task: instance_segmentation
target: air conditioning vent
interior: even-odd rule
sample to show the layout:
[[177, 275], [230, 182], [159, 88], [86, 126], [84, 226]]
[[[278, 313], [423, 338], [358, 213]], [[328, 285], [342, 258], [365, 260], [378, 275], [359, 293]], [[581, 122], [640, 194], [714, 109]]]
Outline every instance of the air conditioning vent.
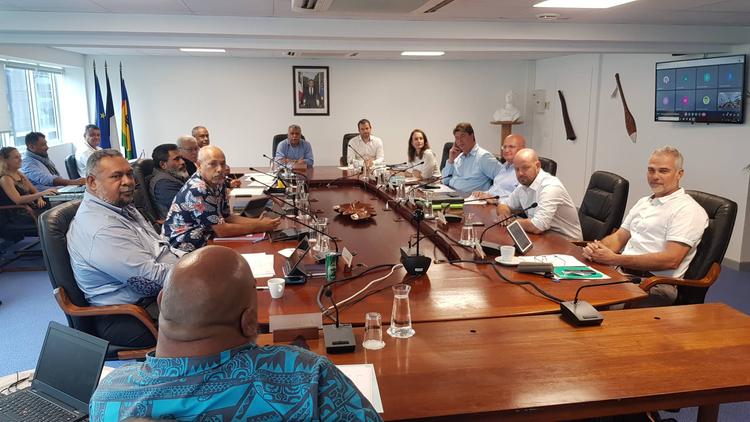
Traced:
[[453, 2], [455, 0], [291, 0], [291, 8], [293, 12], [310, 13], [323, 13], [356, 15], [357, 14], [407, 14], [432, 13]]
[[346, 51], [345, 52], [337, 51], [285, 51], [281, 53], [286, 57], [303, 58], [313, 58], [317, 59], [332, 58], [342, 58], [355, 57], [360, 53], [356, 52]]

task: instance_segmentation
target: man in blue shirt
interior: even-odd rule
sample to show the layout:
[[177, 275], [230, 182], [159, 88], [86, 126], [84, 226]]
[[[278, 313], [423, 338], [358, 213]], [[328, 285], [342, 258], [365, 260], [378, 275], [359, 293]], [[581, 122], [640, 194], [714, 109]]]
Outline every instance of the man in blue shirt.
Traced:
[[207, 420], [226, 421], [270, 421], [283, 420], [306, 421], [380, 421], [379, 416], [368, 401], [331, 361], [306, 350], [292, 346], [257, 346], [257, 297], [255, 280], [246, 261], [236, 251], [220, 246], [207, 246], [182, 258], [175, 267], [158, 298], [160, 308], [159, 333], [156, 350], [147, 356], [145, 362], [134, 363], [116, 369], [101, 381], [90, 401], [90, 420], [94, 422], [123, 420], [132, 417], [186, 421]]
[[302, 132], [300, 126], [293, 124], [288, 127], [288, 137], [277, 146], [275, 157], [276, 161], [292, 165], [293, 166], [298, 163], [305, 163], [308, 168], [313, 167], [314, 161], [311, 144], [302, 138]]
[[49, 158], [47, 141], [44, 134], [37, 132], [29, 132], [25, 138], [25, 142], [27, 150], [22, 161], [21, 171], [28, 178], [39, 192], [58, 186], [77, 185], [82, 185], [86, 183], [86, 179], [82, 177], [78, 179], [71, 180], [61, 177], [53, 162]]
[[445, 166], [442, 171], [443, 183], [456, 190], [462, 192], [485, 191], [489, 189], [501, 166], [499, 161], [488, 151], [478, 146], [474, 134], [474, 130], [470, 123], [459, 123], [453, 131], [455, 142], [449, 152], [449, 156]]
[[[498, 196], [499, 201], [507, 198], [515, 189], [518, 185], [518, 181], [515, 174], [515, 169], [513, 163], [516, 153], [520, 150], [525, 148], [525, 138], [519, 134], [510, 134], [502, 141], [501, 150], [502, 157], [500, 170], [495, 177], [492, 185], [489, 191], [481, 192], [482, 191], [473, 192], [474, 198], [488, 198]], [[492, 203], [497, 203], [497, 200], [491, 200]]]
[[[183, 253], [170, 248], [165, 239], [160, 237], [133, 205], [135, 182], [132, 169], [127, 161], [118, 151], [107, 149], [96, 151], [90, 156], [87, 165], [87, 190], [67, 233], [67, 244], [72, 269], [77, 283], [88, 302], [96, 306], [126, 304], [136, 304], [144, 307], [154, 319], [158, 315], [155, 299], [174, 264]], [[117, 345], [144, 346], [153, 345], [153, 338], [140, 323], [115, 323], [120, 316], [110, 317], [99, 317], [95, 319], [100, 336]]]

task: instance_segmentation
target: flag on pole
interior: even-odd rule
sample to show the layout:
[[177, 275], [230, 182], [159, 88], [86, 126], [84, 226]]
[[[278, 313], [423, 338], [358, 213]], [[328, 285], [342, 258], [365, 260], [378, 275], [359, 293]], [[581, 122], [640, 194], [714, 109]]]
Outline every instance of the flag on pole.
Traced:
[[[105, 74], [107, 90], [106, 110], [105, 113], [106, 127], [100, 127], [101, 131], [101, 142], [100, 144], [102, 148], [111, 148], [117, 145], [118, 131], [117, 133], [116, 121], [114, 111], [114, 106], [112, 98], [112, 93], [108, 73], [107, 64], [105, 61]], [[113, 146], [113, 141], [115, 141]]]
[[[96, 71], [96, 66], [94, 61], [93, 65], [95, 84], [95, 88], [96, 114], [95, 121], [97, 125], [100, 129], [102, 133], [108, 133], [108, 122], [106, 119], [106, 115], [104, 107], [103, 102], [100, 85]], [[104, 139], [102, 139], [101, 146], [103, 148], [111, 148], [108, 140], [106, 146], [104, 143]]]
[[121, 109], [121, 142], [123, 149], [124, 156], [128, 159], [133, 159], [137, 158], [136, 146], [134, 140], [131, 116], [130, 108], [126, 86], [122, 74], [122, 66], [120, 62], [121, 98], [122, 96]]

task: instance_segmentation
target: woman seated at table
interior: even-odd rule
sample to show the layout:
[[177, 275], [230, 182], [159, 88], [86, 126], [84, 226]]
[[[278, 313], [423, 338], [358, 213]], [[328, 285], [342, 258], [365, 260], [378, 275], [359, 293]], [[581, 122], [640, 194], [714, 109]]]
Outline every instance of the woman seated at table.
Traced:
[[[38, 215], [49, 207], [43, 196], [56, 194], [56, 189], [50, 189], [40, 192], [33, 186], [29, 180], [20, 170], [22, 159], [18, 150], [13, 147], [4, 147], [0, 149], [0, 206], [15, 205], [27, 205], [31, 207], [35, 215]], [[16, 221], [21, 222], [25, 219], [31, 220], [33, 217], [20, 210], [12, 217]]]
[[438, 162], [434, 153], [431, 149], [426, 135], [421, 129], [414, 129], [411, 133], [408, 145], [408, 165], [411, 166], [423, 161], [423, 163], [414, 167], [410, 170], [415, 176], [421, 179], [428, 179], [440, 177], [440, 170], [438, 166]]

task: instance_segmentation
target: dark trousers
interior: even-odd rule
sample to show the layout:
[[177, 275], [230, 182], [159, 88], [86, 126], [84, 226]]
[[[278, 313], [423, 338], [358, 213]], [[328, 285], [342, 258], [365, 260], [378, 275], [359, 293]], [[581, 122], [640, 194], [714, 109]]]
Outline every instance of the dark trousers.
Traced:
[[[133, 347], [152, 347], [156, 345], [156, 340], [149, 330], [137, 319], [128, 315], [114, 315], [110, 316], [100, 316], [95, 319], [97, 331], [100, 338], [107, 340], [113, 345]], [[136, 305], [143, 307], [155, 321], [158, 321], [158, 316], [159, 312], [155, 297], [141, 299]]]

